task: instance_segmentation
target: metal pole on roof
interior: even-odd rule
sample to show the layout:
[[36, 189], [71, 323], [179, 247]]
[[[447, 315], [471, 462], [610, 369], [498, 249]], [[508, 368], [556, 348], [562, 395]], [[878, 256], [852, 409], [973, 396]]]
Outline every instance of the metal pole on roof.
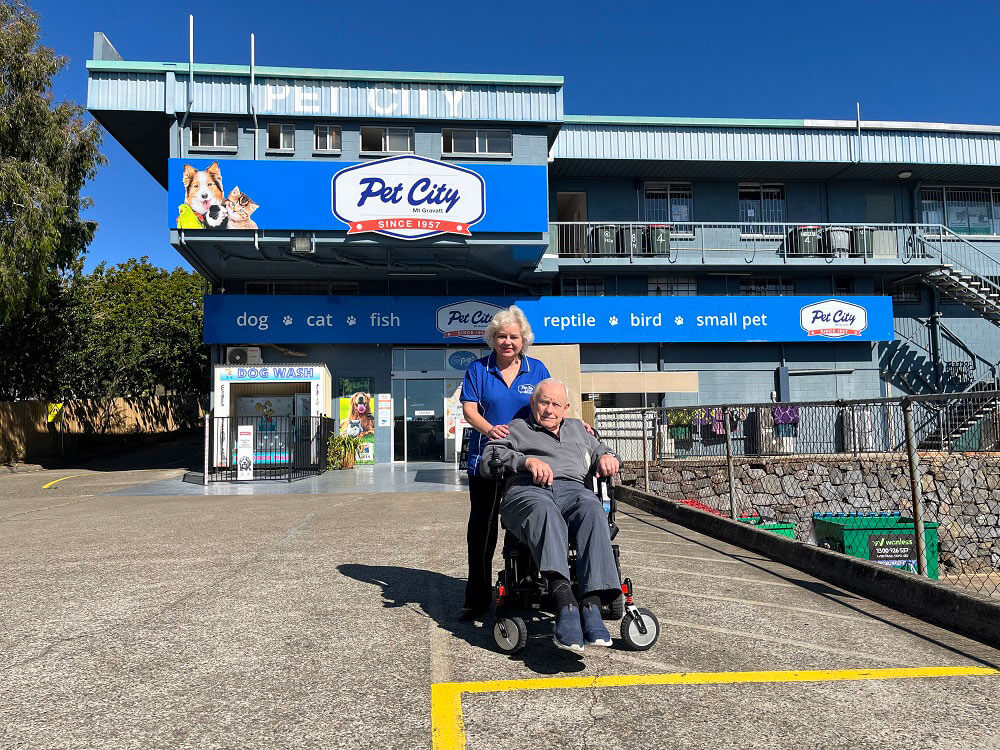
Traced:
[[194, 21], [193, 14], [189, 14], [189, 80], [187, 104], [188, 113], [192, 108], [193, 102], [194, 80]]
[[856, 104], [857, 120], [856, 119], [857, 127], [855, 161], [859, 163], [861, 162], [861, 125], [860, 104], [859, 100]]
[[251, 32], [250, 39], [250, 78], [249, 107], [253, 119], [254, 129], [254, 136], [253, 140], [254, 146], [254, 151], [253, 158], [257, 160], [258, 154], [258, 124], [255, 103], [255, 35]]

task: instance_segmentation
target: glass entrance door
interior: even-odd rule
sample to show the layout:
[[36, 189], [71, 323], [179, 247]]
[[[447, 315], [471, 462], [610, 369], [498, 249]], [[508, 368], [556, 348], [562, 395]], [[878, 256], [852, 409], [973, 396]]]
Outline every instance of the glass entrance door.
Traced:
[[444, 381], [437, 379], [405, 380], [406, 457], [406, 461], [443, 461], [445, 453], [444, 410]]

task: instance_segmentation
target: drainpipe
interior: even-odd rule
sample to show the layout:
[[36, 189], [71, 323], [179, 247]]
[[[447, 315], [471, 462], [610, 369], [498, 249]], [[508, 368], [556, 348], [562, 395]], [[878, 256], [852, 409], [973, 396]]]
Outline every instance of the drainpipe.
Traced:
[[931, 348], [932, 360], [935, 372], [934, 377], [934, 382], [939, 393], [944, 392], [944, 369], [941, 361], [940, 348], [940, 319], [942, 316], [940, 309], [940, 297], [937, 288], [932, 289], [931, 303], [932, 311], [930, 316]]
[[253, 160], [258, 159], [258, 137], [259, 137], [257, 116], [255, 104], [255, 35], [251, 32], [250, 39], [250, 77], [249, 100], [249, 108], [252, 116], [254, 132], [253, 135]]

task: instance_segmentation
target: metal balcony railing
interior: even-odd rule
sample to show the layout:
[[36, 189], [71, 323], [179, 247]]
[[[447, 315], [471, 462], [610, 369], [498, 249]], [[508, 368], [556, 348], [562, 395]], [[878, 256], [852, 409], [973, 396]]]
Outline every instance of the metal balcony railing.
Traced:
[[917, 260], [959, 263], [963, 267], [971, 266], [982, 275], [988, 275], [988, 256], [970, 242], [940, 225], [928, 224], [816, 223], [677, 222], [667, 223], [633, 222], [555, 222], [550, 225], [550, 249], [560, 257], [589, 259], [614, 258], [631, 261], [636, 258], [661, 258], [668, 262], [688, 264], [717, 263], [740, 255], [746, 263], [761, 262], [788, 263], [810, 258], [832, 262], [837, 259], [851, 259], [862, 262], [890, 260], [906, 263]]

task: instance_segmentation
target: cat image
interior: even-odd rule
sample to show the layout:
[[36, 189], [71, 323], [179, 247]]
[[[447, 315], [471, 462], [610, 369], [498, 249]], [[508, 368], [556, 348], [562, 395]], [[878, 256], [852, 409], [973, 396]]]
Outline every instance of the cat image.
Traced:
[[224, 204], [228, 215], [227, 229], [250, 230], [256, 230], [259, 226], [249, 217], [259, 206], [236, 186], [230, 193]]

